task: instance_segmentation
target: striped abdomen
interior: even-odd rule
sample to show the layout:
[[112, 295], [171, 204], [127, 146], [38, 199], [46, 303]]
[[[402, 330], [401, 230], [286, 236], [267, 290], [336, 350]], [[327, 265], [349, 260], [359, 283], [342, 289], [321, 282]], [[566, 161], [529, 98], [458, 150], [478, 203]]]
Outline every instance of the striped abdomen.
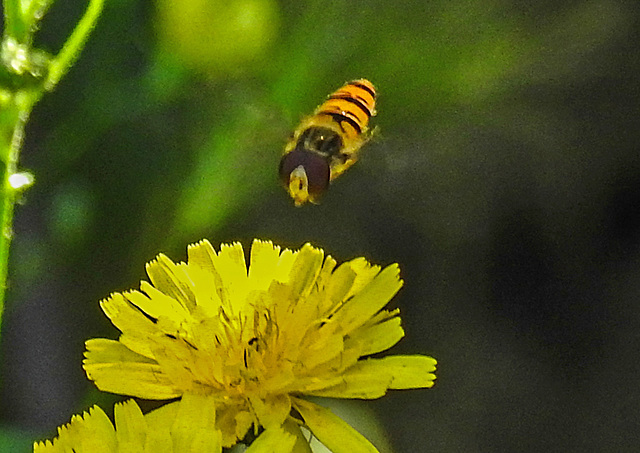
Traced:
[[329, 96], [328, 100], [318, 107], [314, 114], [318, 116], [328, 116], [339, 125], [346, 136], [342, 137], [347, 141], [356, 137], [366, 131], [369, 120], [371, 116], [375, 115], [375, 105], [376, 93], [372, 83], [365, 79], [360, 79], [348, 83]]

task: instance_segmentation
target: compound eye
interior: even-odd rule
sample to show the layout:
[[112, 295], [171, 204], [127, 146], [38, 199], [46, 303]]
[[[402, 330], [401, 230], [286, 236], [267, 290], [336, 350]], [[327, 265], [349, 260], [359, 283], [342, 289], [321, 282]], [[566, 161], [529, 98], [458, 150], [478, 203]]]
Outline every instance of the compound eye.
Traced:
[[298, 206], [303, 204], [308, 201], [315, 202], [327, 189], [329, 185], [330, 175], [330, 170], [328, 160], [322, 156], [303, 150], [295, 150], [283, 156], [280, 162], [279, 175], [282, 184]]

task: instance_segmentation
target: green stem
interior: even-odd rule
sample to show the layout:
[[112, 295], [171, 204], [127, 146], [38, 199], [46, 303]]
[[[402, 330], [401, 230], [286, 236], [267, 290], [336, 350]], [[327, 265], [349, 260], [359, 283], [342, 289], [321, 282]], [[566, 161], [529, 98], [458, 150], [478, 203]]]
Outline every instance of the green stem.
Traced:
[[7, 284], [9, 253], [10, 244], [13, 236], [12, 228], [14, 207], [19, 190], [11, 186], [9, 182], [9, 177], [17, 172], [18, 159], [23, 140], [25, 127], [33, 105], [38, 97], [28, 93], [18, 92], [12, 100], [11, 111], [12, 127], [8, 143], [3, 143], [3, 147], [9, 147], [2, 154], [6, 156], [4, 162], [5, 166], [3, 174], [2, 189], [2, 204], [0, 214], [0, 332], [1, 330]]
[[48, 76], [44, 84], [45, 90], [51, 90], [59, 81], [73, 64], [79, 55], [86, 41], [95, 25], [104, 5], [104, 0], [90, 0], [84, 15], [81, 19], [57, 56], [51, 61]]
[[4, 32], [4, 36], [10, 36], [20, 43], [25, 43], [29, 38], [29, 28], [25, 22], [22, 12], [21, 4], [21, 0], [3, 0], [4, 26], [5, 24]]
[[54, 0], [31, 0], [27, 9], [24, 14], [25, 22], [28, 20], [29, 21], [28, 25], [32, 33], [34, 32], [38, 25], [38, 23], [42, 18]]

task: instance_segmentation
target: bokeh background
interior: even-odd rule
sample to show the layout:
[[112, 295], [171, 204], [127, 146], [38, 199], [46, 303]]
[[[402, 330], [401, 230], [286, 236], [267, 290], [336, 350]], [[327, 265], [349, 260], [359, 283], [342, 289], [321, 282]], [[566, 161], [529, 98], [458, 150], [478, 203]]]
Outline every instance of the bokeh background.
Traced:
[[[115, 399], [94, 391], [80, 365], [85, 338], [118, 334], [98, 309], [98, 301], [114, 291], [137, 287], [146, 263], [161, 251], [178, 261], [186, 258], [186, 245], [207, 236], [215, 244], [264, 238], [295, 249], [309, 240], [343, 261], [360, 255], [380, 264], [400, 262], [405, 286], [393, 303], [401, 308], [407, 336], [393, 352], [429, 354], [439, 359], [438, 382], [432, 390], [397, 392], [360, 406], [376, 414], [395, 452], [638, 451], [640, 446], [640, 9], [636, 0], [517, 1], [513, 0], [280, 1], [272, 0], [110, 0], [81, 58], [55, 90], [40, 101], [29, 124], [20, 166], [35, 173], [36, 183], [17, 208], [8, 305], [1, 346], [0, 451], [29, 451], [32, 440], [53, 435], [55, 427], [95, 402], [109, 408]], [[298, 121], [345, 81], [368, 77], [379, 90], [376, 139], [364, 149], [360, 162], [334, 184], [320, 205], [295, 208], [277, 182], [277, 167], [283, 144]], [[50, 52], [58, 51], [87, 2], [67, 0], [55, 3], [44, 20], [35, 45]]]

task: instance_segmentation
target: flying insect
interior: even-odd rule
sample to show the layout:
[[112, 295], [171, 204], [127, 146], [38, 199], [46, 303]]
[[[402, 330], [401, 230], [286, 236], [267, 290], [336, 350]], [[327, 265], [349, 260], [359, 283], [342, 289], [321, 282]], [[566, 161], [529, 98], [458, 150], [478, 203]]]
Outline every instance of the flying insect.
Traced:
[[368, 126], [370, 118], [375, 115], [376, 91], [371, 82], [365, 79], [358, 79], [348, 83], [330, 95], [326, 101], [317, 108], [312, 115], [304, 118], [292, 135], [285, 147], [279, 166], [279, 176], [282, 184], [294, 201], [297, 207], [309, 202], [316, 204], [328, 188], [330, 183], [357, 162], [360, 149], [371, 138], [371, 131]]

